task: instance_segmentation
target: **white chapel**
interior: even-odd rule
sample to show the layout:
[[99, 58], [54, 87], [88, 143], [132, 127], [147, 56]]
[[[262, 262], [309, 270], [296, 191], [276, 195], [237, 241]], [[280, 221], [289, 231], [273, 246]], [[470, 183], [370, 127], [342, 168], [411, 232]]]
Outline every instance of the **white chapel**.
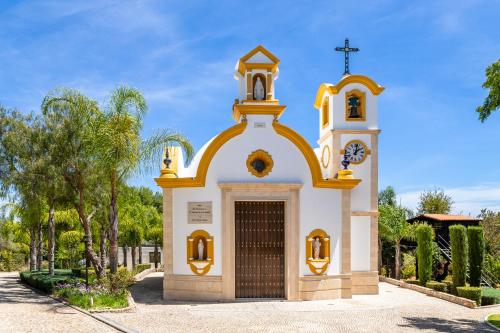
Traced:
[[156, 183], [163, 189], [164, 265], [163, 295], [165, 299], [227, 301], [243, 298], [272, 298], [298, 300], [349, 298], [354, 294], [378, 294], [377, 256], [378, 246], [378, 145], [377, 96], [385, 89], [364, 75], [344, 75], [337, 84], [322, 83], [319, 87], [313, 104], [318, 113], [318, 145], [312, 146], [298, 133], [281, 122], [280, 118], [286, 108], [277, 97], [280, 59], [262, 46], [258, 46], [238, 60], [234, 72], [238, 90], [232, 111], [233, 126], [216, 135], [203, 146], [189, 165], [184, 165], [181, 149], [169, 148]]

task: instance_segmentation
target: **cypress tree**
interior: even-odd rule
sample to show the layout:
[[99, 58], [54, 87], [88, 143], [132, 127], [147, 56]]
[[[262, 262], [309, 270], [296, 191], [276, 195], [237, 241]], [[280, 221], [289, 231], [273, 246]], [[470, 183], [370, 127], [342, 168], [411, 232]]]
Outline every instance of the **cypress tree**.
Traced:
[[425, 286], [427, 281], [431, 281], [432, 271], [432, 229], [429, 225], [423, 224], [417, 227], [417, 244], [418, 272], [419, 279], [420, 285]]
[[482, 227], [476, 226], [472, 226], [467, 228], [468, 236], [469, 252], [468, 250], [469, 258], [469, 262], [470, 280], [469, 282], [471, 286], [479, 287], [480, 285], [483, 266], [483, 262], [485, 246]]
[[467, 252], [467, 241], [466, 228], [461, 225], [454, 225], [449, 227], [450, 240], [451, 246], [452, 268], [453, 284], [454, 288], [461, 287], [466, 285], [467, 259], [468, 259]]

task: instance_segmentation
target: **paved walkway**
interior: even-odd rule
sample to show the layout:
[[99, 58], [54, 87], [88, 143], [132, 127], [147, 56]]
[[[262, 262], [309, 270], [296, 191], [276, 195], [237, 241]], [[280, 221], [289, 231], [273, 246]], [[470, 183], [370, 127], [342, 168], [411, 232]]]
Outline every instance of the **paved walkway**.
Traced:
[[15, 332], [15, 333], [28, 332], [46, 332], [55, 333], [59, 332], [63, 333], [74, 332], [117, 332], [110, 327], [94, 319], [48, 297], [39, 294], [25, 287], [18, 282], [19, 278], [19, 273], [0, 273], [0, 333]]
[[131, 288], [132, 293], [137, 304], [137, 311], [133, 313], [109, 313], [104, 315], [141, 332], [318, 332], [464, 332], [498, 332], [482, 322], [487, 313], [500, 312], [500, 306], [487, 309], [470, 309], [385, 283], [380, 283], [380, 295], [362, 296], [355, 296], [351, 299], [301, 302], [274, 301], [264, 302], [208, 303], [181, 303], [165, 302], [161, 299], [162, 273], [153, 273]]

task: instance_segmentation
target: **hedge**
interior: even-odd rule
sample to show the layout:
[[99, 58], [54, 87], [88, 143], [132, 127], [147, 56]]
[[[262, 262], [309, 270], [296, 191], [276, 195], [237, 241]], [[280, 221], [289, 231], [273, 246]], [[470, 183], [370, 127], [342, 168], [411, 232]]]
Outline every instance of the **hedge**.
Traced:
[[475, 301], [478, 306], [482, 305], [481, 304], [482, 293], [482, 289], [478, 287], [457, 287], [457, 292], [459, 297], [461, 297], [469, 299]]
[[422, 225], [418, 226], [416, 231], [417, 233], [417, 247], [418, 269], [418, 274], [420, 285], [425, 286], [427, 281], [431, 281], [432, 269], [432, 227], [423, 223]]
[[485, 247], [482, 227], [478, 226], [472, 226], [467, 229], [468, 236], [469, 271], [469, 282], [471, 286], [479, 287], [480, 285], [483, 266], [484, 254]]
[[451, 245], [452, 267], [452, 271], [453, 285], [456, 287], [461, 287], [466, 285], [467, 259], [468, 259], [467, 252], [467, 245], [466, 228], [461, 225], [454, 225], [449, 227], [450, 239]]
[[414, 285], [420, 285], [420, 281], [419, 280], [407, 279], [406, 280], [402, 280], [406, 283]]
[[456, 290], [455, 289], [452, 281], [447, 280], [443, 281], [447, 286], [447, 292], [451, 294], [456, 294]]
[[136, 265], [133, 271], [134, 274], [136, 274], [140, 273], [145, 270], [151, 268], [151, 263], [146, 263], [148, 264], [140, 264]]
[[493, 305], [497, 303], [497, 301], [495, 297], [491, 296], [482, 296], [481, 299], [481, 305], [484, 306], [489, 305]]
[[55, 270], [55, 275], [51, 277], [48, 274], [48, 270], [42, 271], [33, 271], [21, 272], [20, 275], [21, 281], [27, 284], [43, 291], [47, 293], [51, 293], [56, 285], [67, 282], [73, 278], [71, 270]]
[[426, 283], [426, 287], [432, 289], [436, 291], [442, 292], [446, 292], [447, 290], [447, 284], [445, 283], [434, 281], [430, 281]]

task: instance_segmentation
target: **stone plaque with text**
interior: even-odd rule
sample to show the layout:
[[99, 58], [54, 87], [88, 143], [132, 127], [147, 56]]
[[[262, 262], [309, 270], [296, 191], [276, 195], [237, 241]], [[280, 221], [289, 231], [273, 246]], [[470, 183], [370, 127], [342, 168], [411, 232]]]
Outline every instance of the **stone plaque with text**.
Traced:
[[188, 224], [212, 224], [212, 201], [206, 202], [188, 202]]

